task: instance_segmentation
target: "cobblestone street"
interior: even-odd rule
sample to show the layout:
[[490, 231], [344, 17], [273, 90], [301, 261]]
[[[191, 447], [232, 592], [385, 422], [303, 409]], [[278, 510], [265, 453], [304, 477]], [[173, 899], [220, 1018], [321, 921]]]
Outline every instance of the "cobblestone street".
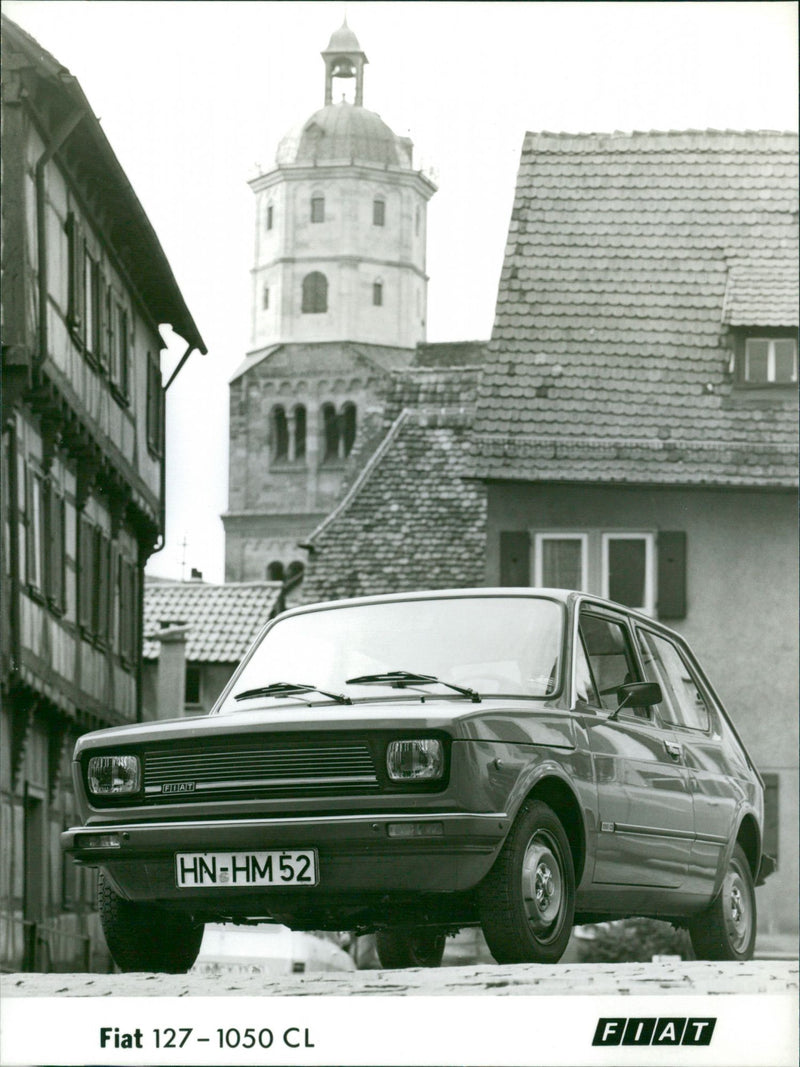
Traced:
[[479, 965], [422, 969], [357, 971], [271, 976], [250, 968], [230, 966], [216, 974], [165, 975], [161, 974], [9, 974], [0, 979], [0, 991], [4, 997], [207, 996], [430, 995], [524, 995], [595, 994], [599, 995], [728, 994], [777, 994], [798, 991], [798, 962], [783, 960], [760, 960], [747, 963], [671, 962], [615, 964], [518, 965]]

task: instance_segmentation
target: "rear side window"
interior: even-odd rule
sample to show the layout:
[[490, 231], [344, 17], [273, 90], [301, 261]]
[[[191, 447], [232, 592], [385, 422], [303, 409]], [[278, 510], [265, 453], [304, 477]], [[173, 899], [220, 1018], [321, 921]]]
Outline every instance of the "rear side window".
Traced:
[[687, 663], [679, 649], [667, 638], [645, 630], [638, 630], [638, 641], [646, 679], [658, 683], [662, 688], [663, 700], [659, 707], [659, 715], [667, 724], [688, 729], [708, 731], [710, 720], [708, 707]]

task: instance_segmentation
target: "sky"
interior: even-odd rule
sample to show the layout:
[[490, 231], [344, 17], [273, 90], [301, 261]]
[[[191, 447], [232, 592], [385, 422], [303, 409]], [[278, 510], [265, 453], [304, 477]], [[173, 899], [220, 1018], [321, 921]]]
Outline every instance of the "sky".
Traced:
[[[186, 579], [194, 566], [211, 582], [224, 579], [224, 535], [220, 516], [227, 506], [228, 450], [228, 381], [250, 348], [250, 272], [253, 254], [254, 198], [247, 181], [272, 167], [277, 143], [288, 130], [323, 106], [324, 68], [320, 53], [345, 16], [367, 55], [364, 104], [415, 145], [415, 165], [432, 172], [439, 189], [428, 206], [429, 342], [489, 339], [521, 146], [526, 131], [600, 132], [657, 129], [797, 129], [797, 4], [780, 2], [433, 2], [329, 2], [246, 0], [4, 0], [2, 9], [76, 76], [154, 227], [209, 353], [193, 355], [169, 389], [167, 403], [167, 500], [165, 545], [148, 564], [148, 574]], [[186, 345], [172, 337], [161, 361], [168, 375]]]

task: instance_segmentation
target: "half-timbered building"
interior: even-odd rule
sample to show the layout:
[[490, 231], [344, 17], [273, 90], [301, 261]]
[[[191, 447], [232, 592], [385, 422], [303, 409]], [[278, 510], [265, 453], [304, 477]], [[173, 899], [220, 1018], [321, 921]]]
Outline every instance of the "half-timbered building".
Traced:
[[169, 324], [186, 342], [185, 356], [206, 349], [151, 225], [76, 79], [15, 24], [3, 17], [2, 298], [2, 587], [0, 797], [0, 966], [45, 970], [96, 963], [104, 949], [94, 923], [92, 872], [79, 870], [59, 853], [59, 832], [77, 820], [69, 777], [74, 738], [87, 730], [140, 719], [143, 570], [164, 532], [164, 393], [159, 356], [164, 346], [158, 325]]

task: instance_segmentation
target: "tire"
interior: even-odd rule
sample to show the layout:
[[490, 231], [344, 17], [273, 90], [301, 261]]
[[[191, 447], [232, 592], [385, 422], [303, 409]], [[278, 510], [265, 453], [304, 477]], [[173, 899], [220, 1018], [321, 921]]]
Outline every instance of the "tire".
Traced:
[[397, 928], [377, 931], [376, 936], [376, 949], [382, 967], [389, 969], [412, 967], [439, 967], [442, 961], [446, 938], [445, 934], [434, 929], [420, 928]]
[[746, 961], [752, 958], [755, 943], [757, 914], [753, 877], [746, 857], [741, 847], [736, 845], [731, 856], [720, 892], [710, 906], [690, 921], [689, 930], [693, 948], [698, 959], [722, 961]]
[[122, 972], [145, 971], [149, 972], [184, 973], [193, 965], [199, 953], [205, 925], [193, 923], [190, 918], [165, 911], [149, 905], [126, 901], [113, 890], [101, 871], [98, 878], [97, 899], [98, 909], [105, 938], [114, 961]]
[[569, 842], [560, 820], [550, 808], [540, 801], [529, 800], [522, 806], [494, 866], [479, 888], [479, 904], [482, 928], [490, 951], [498, 963], [534, 962], [555, 963], [561, 958], [571, 935], [575, 905], [575, 875]]

